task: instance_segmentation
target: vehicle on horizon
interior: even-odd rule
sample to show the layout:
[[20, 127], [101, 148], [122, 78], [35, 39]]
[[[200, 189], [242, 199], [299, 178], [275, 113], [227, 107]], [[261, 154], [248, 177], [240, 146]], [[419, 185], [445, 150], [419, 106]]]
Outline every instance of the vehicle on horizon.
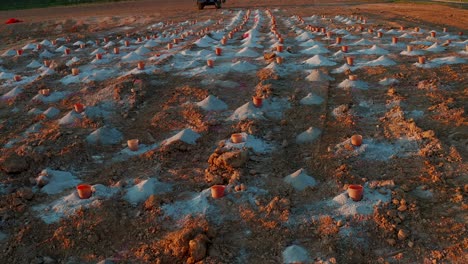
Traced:
[[207, 5], [215, 5], [216, 10], [217, 9], [221, 8], [221, 3], [225, 3], [226, 0], [197, 0], [197, 5], [199, 10], [201, 10]]

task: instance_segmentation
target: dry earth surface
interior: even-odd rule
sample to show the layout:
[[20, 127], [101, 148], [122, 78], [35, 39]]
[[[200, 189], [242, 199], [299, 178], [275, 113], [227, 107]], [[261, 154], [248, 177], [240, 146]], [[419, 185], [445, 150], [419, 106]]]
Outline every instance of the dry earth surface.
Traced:
[[[448, 263], [467, 263], [468, 133], [466, 115], [468, 91], [467, 11], [441, 5], [367, 3], [363, 1], [250, 0], [228, 1], [220, 11], [210, 7], [198, 12], [193, 1], [143, 1], [0, 12], [0, 21], [13, 17], [26, 21], [20, 24], [0, 26], [0, 53], [45, 40], [59, 39], [55, 47], [44, 45], [40, 51], [26, 50], [22, 56], [3, 56], [0, 60], [0, 77], [18, 74], [25, 80], [16, 83], [7, 77], [0, 80], [0, 263], [170, 263]], [[73, 186], [56, 186], [58, 193], [44, 191], [60, 176], [60, 172], [70, 172], [77, 180], [94, 185], [95, 192], [90, 200], [78, 200]], [[104, 36], [121, 48], [122, 56], [147, 44], [146, 36], [160, 41], [143, 53], [147, 72], [135, 70], [136, 61], [123, 62], [105, 42]], [[116, 128], [122, 135], [115, 144], [103, 145], [87, 141], [88, 135], [102, 126]], [[305, 37], [314, 40], [327, 50], [321, 59], [327, 58], [336, 64], [311, 66], [302, 62], [317, 54], [302, 52], [308, 48]], [[236, 150], [221, 142], [237, 132], [246, 132], [253, 147]], [[208, 95], [214, 95], [226, 103], [228, 109], [207, 112], [192, 103], [204, 100]], [[333, 72], [346, 62], [339, 45], [333, 45], [337, 35], [342, 35], [358, 65]], [[187, 127], [201, 136], [192, 144], [180, 140], [163, 146], [161, 142]], [[427, 64], [417, 64], [418, 56], [400, 55], [412, 40], [415, 51], [436, 47], [436, 52], [425, 51]], [[363, 201], [350, 201], [346, 193], [349, 184], [362, 184], [365, 188]], [[39, 55], [45, 48], [51, 52], [52, 68], [26, 67], [34, 60], [43, 61]], [[375, 44], [389, 54], [382, 58], [395, 64], [367, 65], [381, 55], [366, 53]], [[300, 168], [315, 179], [315, 184], [305, 185], [311, 178], [292, 177], [295, 187], [282, 180]], [[147, 147], [136, 154], [126, 148], [126, 139], [137, 138]], [[246, 103], [251, 117], [240, 120], [228, 120], [231, 114]], [[227, 185], [226, 196], [213, 200], [209, 188], [215, 184]], [[237, 28], [218, 58], [213, 51], [221, 38]], [[273, 20], [284, 41], [285, 52], [274, 53], [278, 36], [272, 33]], [[317, 81], [305, 79], [313, 68], [334, 79]], [[296, 137], [310, 127], [321, 132], [303, 143]], [[84, 75], [96, 71], [105, 77], [72, 77], [70, 68], [79, 68]], [[253, 95], [264, 96], [264, 108], [255, 108], [250, 102]], [[361, 147], [353, 146], [348, 139], [354, 134], [362, 134], [364, 141]], [[331, 40], [313, 30], [318, 26], [335, 32]], [[89, 54], [100, 47], [106, 55], [102, 63]], [[62, 45], [72, 48], [69, 57], [53, 51]], [[87, 107], [82, 115], [73, 112], [73, 105], [79, 102]], [[313, 104], [300, 103], [309, 94], [322, 99]], [[263, 59], [263, 54], [283, 57], [283, 63]], [[255, 57], [235, 55], [243, 49], [260, 54]], [[44, 87], [53, 90], [49, 97], [36, 95]], [[204, 48], [199, 38], [210, 41], [206, 35], [217, 41]], [[165, 46], [183, 35], [181, 42], [168, 50]], [[397, 45], [391, 45], [392, 37], [406, 34]], [[204, 67], [207, 57], [215, 61], [215, 68]], [[361, 82], [346, 82], [350, 75], [357, 75]], [[366, 45], [350, 45], [361, 39], [371, 41]], [[48, 176], [50, 183], [42, 187], [41, 176]], [[71, 45], [80, 40], [88, 43], [82, 48]], [[58, 110], [57, 114], [41, 112], [51, 107]], [[438, 39], [429, 37], [429, 30], [436, 30]], [[385, 33], [383, 39], [376, 38], [377, 29]], [[123, 40], [131, 41], [129, 48], [121, 44]], [[66, 64], [75, 55], [79, 60]]]

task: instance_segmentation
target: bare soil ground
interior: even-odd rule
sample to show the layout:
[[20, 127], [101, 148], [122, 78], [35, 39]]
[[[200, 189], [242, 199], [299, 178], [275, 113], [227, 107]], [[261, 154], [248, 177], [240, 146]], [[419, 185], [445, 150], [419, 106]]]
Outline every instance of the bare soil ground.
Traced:
[[[384, 66], [360, 68], [356, 73], [369, 83], [376, 84], [384, 77], [398, 78], [400, 83], [382, 88], [365, 90], [337, 88], [338, 83], [347, 78], [348, 72], [335, 75], [336, 81], [312, 85], [299, 73], [282, 77], [260, 71], [254, 75], [232, 74], [226, 80], [237, 82], [235, 93], [217, 85], [202, 85], [203, 76], [187, 77], [159, 71], [141, 77], [144, 92], [137, 95], [131, 90], [133, 78], [129, 77], [82, 84], [71, 84], [74, 95], [52, 105], [65, 112], [80, 100], [91, 105], [97, 93], [109, 92], [116, 102], [135, 102], [121, 109], [110, 121], [124, 133], [147, 143], [161, 142], [173, 131], [189, 126], [202, 135], [195, 146], [176, 143], [121, 162], [95, 163], [93, 156], [112, 157], [122, 146], [91, 146], [83, 139], [101, 125], [103, 121], [85, 120], [75, 127], [60, 127], [56, 121], [11, 110], [32, 108], [28, 103], [41, 87], [56, 83], [57, 79], [49, 76], [25, 88], [26, 92], [20, 98], [0, 102], [0, 147], [35, 123], [43, 120], [41, 131], [10, 148], [0, 148], [0, 183], [10, 187], [0, 195], [0, 236], [0, 263], [96, 263], [106, 259], [118, 263], [283, 263], [282, 252], [288, 245], [299, 244], [309, 252], [311, 263], [468, 263], [467, 203], [468, 185], [468, 134], [466, 114], [468, 98], [468, 67], [466, 63], [427, 69], [413, 67], [413, 58], [408, 58], [389, 70]], [[125, 32], [144, 37], [147, 26], [158, 22], [218, 19], [224, 18], [222, 11], [277, 9], [278, 30], [292, 41], [297, 35], [283, 22], [294, 15], [363, 16], [373, 23], [373, 28], [397, 29], [401, 26], [430, 28], [468, 34], [468, 11], [440, 5], [368, 3], [364, 1], [250, 0], [228, 1], [220, 11], [210, 7], [197, 11], [194, 1], [143, 0], [131, 2], [0, 12], [0, 22], [14, 16], [27, 22], [14, 25], [0, 25], [0, 52], [37, 40], [69, 37], [73, 40], [94, 39], [122, 34], [119, 28], [130, 25], [134, 28]], [[85, 183], [113, 185], [130, 178], [137, 182], [156, 175], [159, 181], [173, 184], [172, 192], [154, 196], [135, 206], [120, 198], [105, 200], [98, 206], [80, 210], [56, 223], [46, 224], [38, 217], [32, 207], [52, 201], [62, 196], [32, 193], [37, 175], [46, 167], [53, 169], [76, 172]], [[336, 218], [326, 212], [307, 219], [299, 224], [291, 225], [289, 220], [304, 209], [303, 205], [333, 198], [352, 183], [363, 184], [367, 182], [381, 185], [374, 188], [391, 197], [390, 202], [376, 205], [371, 214]], [[288, 99], [292, 106], [280, 120], [251, 120], [226, 123], [213, 121], [213, 116], [185, 103], [201, 101], [209, 94], [221, 95], [231, 111], [248, 101], [255, 92]], [[229, 199], [209, 200], [218, 210], [219, 218], [203, 215], [176, 220], [163, 214], [162, 206], [187, 198], [189, 192], [200, 192], [215, 183], [247, 186], [247, 190], [261, 187], [269, 192], [254, 196], [254, 201], [244, 201], [245, 192], [232, 190]], [[392, 144], [402, 137], [417, 139], [417, 154], [410, 157], [396, 156], [386, 160], [363, 159], [347, 152], [336, 154], [333, 148], [356, 133]], [[217, 163], [216, 158], [224, 152], [216, 143], [239, 131], [250, 133], [269, 142], [278, 142], [279, 148], [269, 155], [250, 154], [240, 167]], [[316, 178], [320, 185], [299, 192], [283, 184], [283, 177], [302, 167]], [[295, 144], [296, 135], [313, 125], [323, 132], [312, 144]], [[312, 91], [326, 99], [322, 105], [304, 106], [298, 101]], [[26, 58], [2, 63], [4, 68], [11, 69]], [[410, 111], [424, 111], [424, 118], [410, 118]], [[343, 115], [336, 117], [331, 113], [339, 107], [344, 108]], [[266, 21], [260, 31], [266, 35], [270, 30]], [[364, 100], [371, 105], [370, 110], [360, 106]], [[59, 74], [62, 78], [69, 70], [65, 68]], [[431, 198], [420, 194], [430, 190]]]

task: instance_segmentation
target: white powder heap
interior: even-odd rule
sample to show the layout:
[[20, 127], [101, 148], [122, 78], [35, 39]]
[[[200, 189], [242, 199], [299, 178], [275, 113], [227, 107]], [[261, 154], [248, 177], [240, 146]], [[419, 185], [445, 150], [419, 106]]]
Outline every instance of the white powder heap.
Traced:
[[45, 111], [43, 113], [47, 118], [51, 119], [57, 116], [60, 112], [60, 110], [54, 107], [50, 107]]
[[64, 126], [68, 125], [72, 125], [77, 123], [82, 117], [82, 116], [74, 111], [70, 111], [70, 112], [65, 115], [65, 116], [58, 120], [58, 124], [60, 125], [64, 125]]
[[282, 255], [284, 264], [305, 263], [310, 263], [310, 258], [308, 253], [307, 250], [301, 247], [296, 245], [293, 245], [288, 247], [283, 251]]
[[33, 60], [25, 67], [30, 68], [38, 68], [42, 66], [42, 64], [35, 60]]
[[315, 95], [311, 93], [308, 94], [308, 95], [300, 100], [300, 104], [305, 105], [318, 105], [322, 103], [323, 103], [324, 99], [321, 97], [317, 95]]
[[386, 56], [384, 55], [385, 56], [380, 56], [380, 57], [374, 60], [370, 61], [366, 63], [364, 63], [364, 66], [372, 67], [377, 66], [391, 66], [396, 65], [396, 62], [395, 62]]
[[228, 108], [227, 104], [218, 98], [212, 95], [209, 95], [208, 97], [201, 101], [195, 104], [198, 106], [203, 109], [207, 111], [218, 111], [225, 110]]
[[317, 69], [315, 69], [310, 72], [310, 74], [305, 79], [311, 82], [320, 82], [331, 81], [336, 80], [332, 77], [331, 77], [327, 74]]
[[293, 188], [299, 191], [303, 191], [304, 190], [308, 187], [312, 187], [317, 185], [317, 183], [315, 179], [307, 174], [305, 170], [301, 168], [295, 172], [287, 176], [283, 179], [286, 183], [290, 184]]
[[71, 172], [52, 170], [48, 168], [43, 170], [40, 174], [45, 176], [49, 179], [49, 183], [40, 189], [41, 192], [49, 194], [57, 194], [62, 192], [67, 189], [73, 188], [82, 181], [78, 179], [78, 178], [70, 173]]
[[299, 144], [309, 143], [314, 141], [321, 133], [321, 130], [317, 128], [311, 127], [305, 131], [300, 134], [296, 137], [296, 142]]
[[349, 45], [354, 46], [366, 46], [373, 45], [374, 43], [366, 39], [360, 39], [360, 40], [355, 42]]
[[206, 48], [206, 47], [210, 47], [217, 42], [213, 39], [208, 36], [205, 36], [195, 42], [194, 44], [199, 47]]
[[456, 64], [461, 64], [466, 63], [466, 61], [465, 59], [454, 56], [450, 56], [446, 57], [436, 58], [430, 61], [431, 63], [440, 65], [449, 64], [447, 65]]
[[208, 197], [211, 196], [211, 192], [210, 188], [204, 190], [200, 193], [194, 194], [190, 199], [186, 200], [175, 201], [174, 203], [170, 204], [166, 204], [161, 207], [166, 215], [174, 218], [179, 219], [183, 218], [189, 215], [195, 216], [196, 215], [205, 215], [208, 211], [210, 205], [208, 201]]
[[318, 45], [315, 45], [311, 47], [303, 50], [299, 53], [306, 54], [323, 54], [331, 52], [326, 48]]
[[89, 135], [87, 136], [86, 140], [89, 144], [100, 145], [98, 144], [107, 145], [114, 145], [118, 144], [123, 140], [123, 136], [121, 132], [116, 129], [105, 126], [96, 130]]
[[201, 137], [198, 133], [194, 132], [192, 129], [188, 128], [179, 132], [175, 135], [167, 139], [162, 142], [162, 145], [169, 145], [174, 142], [179, 141], [185, 142], [185, 143], [194, 145], [195, 143], [196, 145], [196, 140]]
[[446, 48], [441, 46], [440, 47], [438, 43], [434, 43], [434, 44], [424, 50], [427, 51], [437, 53], [441, 52], [446, 50]]
[[382, 194], [376, 189], [371, 189], [364, 185], [363, 197], [361, 201], [356, 202], [349, 198], [347, 191], [343, 192], [335, 197], [330, 201], [328, 201], [329, 206], [334, 207], [337, 214], [344, 216], [350, 216], [358, 214], [367, 215], [372, 214], [374, 210], [374, 206], [384, 203], [389, 202], [391, 198], [391, 194], [389, 190], [386, 194]]
[[19, 87], [16, 87], [14, 88], [0, 97], [2, 100], [6, 100], [11, 99], [19, 95], [23, 92], [23, 89]]
[[247, 47], [246, 47], [242, 49], [235, 54], [236, 57], [253, 57], [251, 58], [259, 57], [260, 55], [260, 54], [253, 50]]
[[393, 78], [386, 78], [388, 77], [385, 78], [380, 80], [379, 83], [380, 85], [385, 86], [395, 84], [400, 82], [397, 79]]
[[312, 67], [327, 66], [332, 66], [336, 65], [336, 62], [332, 61], [321, 55], [316, 55], [311, 58], [303, 62], [307, 65]]
[[252, 149], [255, 153], [265, 153], [269, 152], [273, 150], [273, 146], [256, 137], [252, 135], [250, 135], [244, 132], [241, 133], [243, 140], [243, 142], [239, 143], [233, 143], [230, 139], [224, 140], [226, 150], [227, 149], [233, 149], [233, 148], [237, 149], [248, 148]]
[[170, 185], [163, 183], [159, 182], [156, 178], [150, 178], [141, 182], [127, 189], [124, 199], [128, 201], [131, 204], [136, 206], [137, 204], [146, 200], [150, 196], [154, 194], [159, 194], [167, 192], [171, 190]]
[[385, 49], [381, 48], [376, 45], [373, 45], [371, 48], [367, 49], [363, 49], [356, 51], [356, 53], [370, 55], [385, 55], [389, 54], [389, 51]]
[[39, 217], [46, 223], [49, 224], [57, 222], [62, 218], [72, 215], [81, 208], [97, 207], [101, 205], [102, 200], [109, 199], [118, 193], [118, 188], [110, 188], [100, 184], [92, 185], [93, 194], [90, 198], [86, 199], [80, 199], [78, 195], [76, 190], [72, 191], [70, 194], [60, 198], [48, 204], [44, 204], [32, 207], [32, 209], [37, 212]]

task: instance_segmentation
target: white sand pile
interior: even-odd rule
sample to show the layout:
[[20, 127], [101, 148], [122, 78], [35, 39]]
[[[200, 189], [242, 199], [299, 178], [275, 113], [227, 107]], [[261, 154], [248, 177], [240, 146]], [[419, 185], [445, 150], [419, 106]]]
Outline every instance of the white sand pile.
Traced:
[[200, 59], [205, 59], [209, 57], [214, 57], [216, 56], [214, 52], [210, 50], [204, 49], [203, 50], [197, 51], [195, 51], [185, 50], [179, 53], [174, 56], [174, 59], [187, 60], [184, 58], [179, 57], [180, 55], [185, 56], [190, 56], [197, 57]]
[[52, 46], [52, 43], [48, 40], [46, 39], [42, 41], [38, 44], [41, 44], [43, 46], [47, 46], [48, 47]]
[[227, 104], [218, 98], [212, 95], [209, 95], [208, 97], [201, 101], [195, 104], [198, 106], [203, 109], [207, 111], [220, 111], [225, 110], [228, 108]]
[[304, 47], [312, 47], [317, 45], [321, 46], [319, 45], [322, 45], [322, 43], [318, 41], [312, 40], [313, 39], [309, 40], [300, 44], [299, 45], [299, 46]]
[[415, 45], [420, 45], [429, 46], [433, 44], [434, 44], [434, 43], [430, 41], [417, 40], [415, 41], [410, 42], [410, 44]]
[[360, 39], [360, 40], [350, 44], [350, 46], [369, 46], [374, 44], [373, 42], [366, 39]]
[[307, 174], [305, 170], [301, 168], [295, 172], [287, 176], [283, 179], [286, 183], [290, 184], [292, 187], [298, 191], [302, 191], [309, 187], [312, 187], [317, 185], [317, 183], [315, 179]]
[[255, 73], [255, 70], [259, 67], [255, 65], [245, 61], [239, 61], [232, 64], [231, 65], [231, 69], [234, 71], [244, 73]]
[[21, 94], [24, 90], [23, 89], [19, 87], [16, 87], [12, 89], [11, 90], [0, 97], [1, 100], [6, 100], [14, 98]]
[[12, 50], [7, 50], [0, 56], [4, 57], [8, 57], [17, 55], [16, 54], [16, 51], [11, 49]]
[[308, 95], [300, 100], [300, 104], [305, 105], [318, 105], [322, 103], [323, 103], [324, 99], [321, 97], [317, 95], [310, 93]]
[[363, 64], [365, 65], [364, 66], [372, 67], [379, 66], [391, 66], [396, 65], [396, 62], [395, 62], [386, 56], [384, 55], [376, 59], [368, 62]]
[[140, 47], [136, 50], [133, 52], [141, 56], [143, 56], [151, 51], [152, 50], [150, 50], [147, 48], [143, 46]]
[[441, 52], [446, 50], [446, 48], [441, 46], [440, 47], [438, 43], [435, 43], [429, 47], [425, 49], [425, 51], [437, 53]]
[[55, 52], [60, 53], [64, 53], [64, 52], [68, 47], [64, 45], [61, 46], [55, 50]]
[[305, 263], [311, 263], [311, 261], [308, 253], [307, 250], [301, 247], [296, 245], [293, 245], [288, 247], [283, 251], [282, 255], [284, 264]]
[[73, 58], [66, 62], [66, 66], [70, 66], [69, 67], [75, 63], [80, 61], [81, 60], [77, 57], [73, 57]]
[[196, 145], [196, 140], [201, 137], [198, 133], [194, 132], [192, 129], [188, 128], [179, 132], [173, 136], [163, 141], [161, 145], [169, 145], [174, 142], [179, 141], [185, 142], [185, 143], [194, 145], [195, 143]]
[[439, 64], [434, 64], [430, 63], [430, 61], [423, 64], [422, 64], [418, 62], [414, 63], [413, 65], [420, 68], [427, 69], [432, 68], [436, 68], [440, 66]]
[[211, 47], [217, 42], [217, 41], [213, 39], [206, 35], [205, 36], [201, 38], [195, 42], [193, 43], [197, 46], [202, 48]]
[[119, 130], [105, 126], [94, 131], [89, 135], [87, 136], [86, 140], [89, 144], [98, 145], [115, 145], [120, 143], [123, 139], [123, 135]]
[[265, 153], [270, 152], [273, 150], [273, 146], [256, 137], [252, 135], [250, 135], [244, 132], [241, 133], [243, 140], [243, 142], [239, 143], [234, 143], [229, 139], [223, 141], [225, 144], [224, 148], [229, 149], [234, 149], [232, 148], [238, 149], [247, 148], [251, 149], [256, 153], [261, 153], [261, 154]]
[[70, 112], [65, 115], [65, 116], [58, 120], [58, 124], [61, 125], [73, 125], [77, 123], [82, 117], [82, 116], [74, 111], [70, 111]]
[[245, 47], [235, 54], [235, 57], [259, 57], [260, 55], [260, 54], [253, 50], [248, 48], [249, 47]]
[[311, 82], [320, 82], [331, 81], [335, 80], [335, 79], [324, 72], [320, 70], [316, 69], [315, 69], [310, 72], [310, 74], [305, 79]]
[[210, 79], [209, 79], [206, 78], [201, 81], [201, 84], [206, 86], [209, 85], [214, 85], [219, 86], [225, 88], [234, 88], [239, 86], [240, 85], [236, 82], [228, 80]]
[[356, 88], [365, 90], [369, 88], [368, 84], [366, 82], [359, 80], [354, 81], [347, 79], [345, 79], [345, 80], [340, 83], [339, 83], [338, 87], [341, 88]]
[[395, 84], [400, 82], [396, 79], [394, 78], [386, 78], [388, 77], [385, 78], [380, 80], [379, 83], [380, 85], [385, 86], [386, 86], [390, 85]]
[[44, 58], [50, 58], [54, 56], [52, 53], [47, 50], [45, 50], [41, 53], [40, 53], [39, 57]]
[[195, 194], [187, 200], [180, 200], [175, 202], [171, 204], [165, 204], [161, 207], [165, 214], [170, 217], [177, 219], [181, 219], [187, 216], [205, 215], [207, 213], [210, 206], [208, 199], [211, 195], [211, 189], [206, 189], [201, 192]]
[[109, 64], [111, 62], [112, 56], [113, 55], [107, 54], [103, 54], [102, 59], [96, 59], [98, 58], [93, 59], [90, 63], [92, 64], [99, 65]]
[[397, 38], [406, 39], [414, 39], [417, 38], [412, 35], [407, 33], [405, 33], [401, 35]]
[[289, 102], [285, 99], [281, 98], [272, 98], [268, 99], [264, 99], [261, 107], [259, 108], [255, 107], [252, 102], [249, 102], [236, 109], [232, 115], [226, 119], [229, 121], [232, 121], [250, 119], [265, 119], [265, 117], [277, 119], [282, 117], [283, 112], [291, 107]]
[[263, 45], [262, 45], [255, 41], [250, 38], [248, 40], [247, 38], [247, 42], [246, 40], [241, 46], [243, 47], [254, 48], [259, 48], [259, 49], [263, 48]]
[[336, 62], [330, 60], [323, 56], [319, 55], [316, 55], [311, 58], [307, 60], [306, 59], [303, 63], [309, 66], [313, 67], [328, 66], [332, 66], [336, 65]]
[[38, 115], [44, 112], [40, 109], [38, 108], [32, 108], [32, 109], [28, 111], [28, 115]]
[[391, 29], [389, 30], [384, 34], [394, 35], [397, 35], [401, 33], [400, 31], [393, 29]]
[[138, 61], [145, 60], [145, 57], [142, 56], [134, 52], [131, 52], [121, 58], [121, 61], [124, 62], [133, 62]]
[[54, 107], [49, 107], [49, 108], [41, 114], [45, 115], [47, 118], [51, 119], [57, 117], [60, 112], [60, 110]]
[[402, 55], [409, 56], [418, 56], [424, 54], [424, 52], [420, 50], [414, 50], [410, 51], [404, 50], [403, 51], [399, 53]]
[[313, 142], [321, 133], [321, 130], [317, 128], [311, 127], [305, 131], [300, 134], [296, 137], [296, 143], [301, 144]]
[[64, 77], [60, 80], [61, 83], [65, 85], [67, 85], [75, 83], [79, 83], [81, 82], [80, 77], [80, 75], [82, 76], [84, 74], [80, 73], [82, 74], [77, 75], [71, 75], [71, 74]]
[[284, 76], [288, 74], [293, 67], [284, 67], [284, 64], [280, 65], [275, 62], [272, 62], [266, 66], [265, 69], [269, 69], [270, 70], [275, 74], [279, 76]]
[[129, 149], [128, 146], [123, 149], [117, 153], [116, 153], [112, 159], [112, 161], [117, 162], [121, 162], [127, 160], [132, 157], [134, 156], [138, 156], [147, 152], [155, 149], [159, 147], [159, 143], [155, 143], [150, 145], [139, 143], [138, 146], [138, 150], [134, 151]]
[[[351, 34], [347, 34], [343, 36], [342, 39], [345, 40], [354, 40], [359, 39], [359, 37]], [[373, 43], [369, 44], [367, 45], [373, 45], [371, 44]]]
[[174, 59], [168, 64], [164, 66], [164, 70], [167, 71], [173, 71], [174, 69], [183, 70], [198, 67], [199, 67], [203, 64], [199, 61], [195, 60], [187, 60], [187, 58], [181, 58], [181, 59], [174, 57]]
[[159, 182], [156, 178], [150, 178], [141, 182], [127, 189], [124, 198], [127, 201], [131, 204], [135, 206], [139, 203], [144, 201], [150, 196], [154, 194], [155, 195], [171, 191], [171, 186], [168, 184]]
[[68, 92], [62, 91], [64, 92], [58, 91], [57, 92], [53, 92], [48, 96], [44, 96], [40, 94], [38, 94], [31, 99], [31, 101], [40, 101], [44, 103], [51, 103], [59, 101], [67, 97], [70, 93]]
[[253, 103], [249, 102], [245, 104], [236, 109], [234, 112], [227, 120], [232, 121], [238, 120], [253, 119], [262, 119], [266, 118], [264, 117], [262, 108], [258, 108], [253, 105]]
[[52, 170], [48, 168], [41, 171], [38, 177], [47, 177], [48, 183], [40, 189], [41, 192], [52, 195], [53, 194], [57, 194], [62, 192], [67, 189], [74, 187], [81, 182], [78, 178], [70, 173], [71, 172]]
[[381, 48], [376, 45], [373, 45], [371, 48], [367, 49], [363, 49], [356, 51], [356, 53], [370, 55], [385, 55], [389, 54], [389, 51], [385, 49]]
[[454, 56], [450, 56], [446, 57], [436, 58], [430, 61], [431, 63], [440, 65], [449, 64], [447, 65], [456, 64], [461, 64], [466, 63], [466, 61], [465, 59]]
[[0, 73], [0, 80], [7, 80], [14, 79], [12, 78], [16, 75], [12, 73], [9, 73], [4, 71]]
[[79, 46], [85, 44], [85, 42], [79, 40], [75, 42], [71, 45], [75, 46]]
[[310, 40], [314, 38], [315, 37], [314, 34], [308, 31], [305, 31], [294, 39], [297, 41], [298, 41], [302, 42]]
[[144, 44], [144, 47], [148, 48], [152, 48], [158, 46], [159, 44], [156, 40], [152, 39], [150, 40]]
[[102, 46], [107, 49], [112, 48], [114, 45], [115, 47], [115, 42], [111, 41], [108, 42], [104, 44], [106, 45]]
[[37, 212], [39, 217], [46, 223], [49, 224], [57, 222], [62, 218], [72, 215], [78, 210], [82, 208], [96, 207], [100, 206], [103, 200], [108, 199], [117, 194], [119, 190], [116, 188], [110, 188], [100, 184], [92, 185], [93, 195], [88, 199], [80, 199], [76, 191], [74, 191], [68, 195], [60, 198], [57, 200], [48, 204], [41, 205], [35, 206], [32, 209]]
[[55, 74], [55, 70], [54, 70], [50, 68], [46, 68], [45, 70], [41, 72], [40, 76], [45, 77], [43, 76], [51, 75]]
[[[87, 71], [83, 72], [84, 77], [82, 81], [86, 83], [93, 81], [101, 81], [113, 78], [118, 76], [119, 73], [113, 68], [99, 68], [101, 69], [96, 69], [92, 71]], [[144, 71], [151, 70], [151, 67], [149, 67]]]
[[417, 139], [412, 138], [404, 137], [400, 138], [393, 142], [384, 142], [376, 141], [372, 139], [364, 139], [362, 145], [358, 147], [353, 147], [352, 151], [345, 147], [351, 145], [351, 139], [348, 139], [336, 145], [335, 148], [336, 149], [335, 154], [338, 156], [356, 156], [361, 155], [363, 159], [385, 161], [390, 159], [393, 157], [409, 157], [417, 154], [419, 150], [418, 143]]
[[103, 49], [101, 48], [97, 48], [99, 49], [95, 49], [92, 53], [91, 51], [90, 55], [95, 56], [97, 54], [104, 54], [107, 52]]
[[35, 60], [33, 60], [25, 67], [30, 68], [39, 68], [43, 65], [42, 64]]
[[300, 53], [305, 54], [311, 54], [309, 55], [316, 54], [325, 54], [331, 52], [328, 49], [319, 45], [315, 45], [311, 47], [300, 51]]
[[373, 213], [374, 207], [380, 204], [385, 203], [390, 201], [391, 197], [391, 192], [383, 188], [380, 190], [386, 190], [386, 194], [382, 194], [376, 189], [371, 189], [364, 185], [363, 197], [361, 201], [355, 202], [348, 195], [346, 190], [340, 194], [332, 199], [329, 203], [330, 206], [336, 208], [335, 212], [343, 216], [350, 216], [359, 214], [362, 215], [369, 215]]
[[356, 66], [350, 66], [346, 63], [344, 64], [338, 68], [335, 69], [330, 72], [335, 73], [343, 73], [349, 70], [350, 71], [355, 71], [355, 70], [360, 68], [360, 65], [356, 65], [357, 63], [354, 65]]

